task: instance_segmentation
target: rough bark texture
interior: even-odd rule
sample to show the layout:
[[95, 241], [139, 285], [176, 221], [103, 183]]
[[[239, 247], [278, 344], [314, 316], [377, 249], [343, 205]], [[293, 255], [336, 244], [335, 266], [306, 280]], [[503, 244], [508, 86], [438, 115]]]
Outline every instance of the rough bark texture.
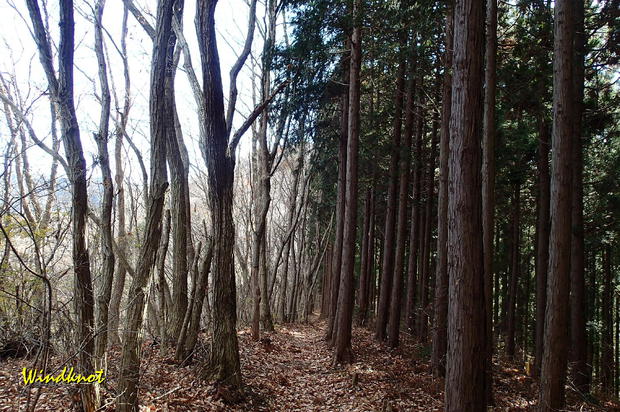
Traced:
[[234, 387], [241, 387], [241, 377], [236, 324], [236, 291], [234, 265], [234, 225], [232, 215], [234, 167], [234, 146], [230, 151], [226, 128], [221, 75], [217, 48], [214, 16], [217, 0], [198, 0], [195, 20], [201, 57], [203, 80], [203, 93], [205, 106], [204, 119], [206, 133], [205, 140], [200, 142], [202, 151], [208, 170], [209, 198], [213, 241], [213, 325], [209, 366], [205, 374], [219, 382]]
[[437, 377], [445, 375], [445, 361], [447, 346], [448, 287], [447, 256], [448, 210], [448, 162], [450, 135], [451, 91], [452, 76], [451, 72], [453, 41], [453, 14], [452, 3], [450, 3], [446, 17], [446, 52], [444, 56], [444, 63], [445, 71], [442, 88], [442, 99], [440, 137], [439, 172], [437, 239], [437, 258], [435, 292], [434, 309], [434, 328], [432, 340], [432, 348], [431, 361], [433, 373]]
[[334, 355], [334, 364], [352, 362], [351, 337], [354, 297], [354, 276], [357, 220], [358, 154], [360, 115], [360, 80], [361, 58], [361, 0], [355, 0], [353, 4], [352, 16], [355, 23], [352, 31], [351, 40], [350, 74], [349, 87], [349, 104], [347, 154], [345, 214], [343, 232], [343, 245], [340, 288], [337, 312]]
[[456, 0], [454, 12], [454, 49], [452, 103], [452, 114], [450, 124], [450, 135], [448, 221], [448, 266], [449, 282], [448, 343], [446, 373], [445, 400], [445, 411], [485, 411], [486, 399], [486, 323], [484, 297], [483, 240], [480, 230], [482, 223], [481, 168], [483, 51], [484, 31], [484, 11], [483, 2], [472, 0]]
[[169, 48], [174, 48], [174, 43], [171, 44], [171, 22], [175, 0], [161, 0], [158, 5], [156, 29], [157, 34], [153, 46], [153, 53], [151, 71], [149, 108], [151, 128], [150, 166], [151, 170], [144, 237], [138, 260], [136, 272], [131, 285], [128, 297], [129, 302], [123, 337], [123, 347], [118, 388], [120, 394], [117, 400], [117, 411], [138, 411], [138, 387], [140, 371], [140, 349], [142, 335], [141, 331], [146, 307], [147, 286], [155, 259], [161, 235], [161, 225], [165, 195], [168, 186], [166, 164], [166, 141], [169, 127], [174, 127], [174, 122], [172, 117], [173, 109], [171, 98], [165, 94], [165, 83], [170, 69], [167, 58]]
[[565, 384], [569, 336], [568, 331], [569, 309], [571, 226], [571, 176], [573, 111], [572, 113], [573, 97], [573, 2], [568, 0], [558, 0], [555, 4], [554, 33], [554, 60], [553, 119], [550, 214], [551, 219], [545, 324], [539, 407], [541, 411], [550, 411], [562, 408], [565, 402]]
[[583, 159], [582, 126], [584, 87], [584, 56], [585, 52], [584, 13], [584, 0], [577, 0], [575, 4], [575, 48], [574, 53], [575, 63], [573, 76], [574, 80], [574, 130], [572, 175], [572, 201], [571, 270], [571, 293], [570, 298], [571, 328], [571, 367], [573, 384], [578, 391], [585, 394], [589, 392], [590, 367], [587, 361], [586, 308], [584, 259], [583, 196]]
[[96, 337], [95, 342], [95, 365], [96, 370], [104, 369], [103, 358], [106, 349], [108, 337], [108, 317], [115, 263], [115, 259], [113, 251], [112, 216], [113, 198], [114, 192], [107, 145], [109, 138], [110, 94], [107, 77], [107, 64], [104, 56], [102, 22], [105, 0], [99, 0], [95, 6], [95, 50], [99, 68], [98, 72], [101, 90], [100, 101], [101, 105], [99, 129], [95, 136], [98, 150], [99, 164], [101, 170], [103, 186], [103, 194], [101, 212], [102, 255], [103, 255], [101, 280], [97, 297]]

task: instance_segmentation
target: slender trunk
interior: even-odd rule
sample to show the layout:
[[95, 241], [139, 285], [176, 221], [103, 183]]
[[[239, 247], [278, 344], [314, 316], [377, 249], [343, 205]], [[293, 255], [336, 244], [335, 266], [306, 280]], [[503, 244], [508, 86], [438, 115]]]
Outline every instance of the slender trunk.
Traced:
[[487, 361], [487, 401], [489, 405], [493, 404], [492, 389], [492, 359], [494, 344], [493, 345], [492, 318], [493, 270], [493, 259], [494, 247], [493, 243], [495, 192], [495, 111], [496, 89], [497, 29], [497, 0], [488, 0], [486, 6], [486, 46], [484, 102], [483, 127], [483, 150], [482, 179], [483, 237], [484, 271], [485, 276], [484, 287], [486, 317]]
[[107, 77], [107, 66], [104, 54], [102, 23], [105, 0], [98, 0], [95, 7], [95, 51], [97, 56], [99, 77], [101, 89], [101, 106], [99, 130], [94, 136], [97, 145], [103, 185], [103, 193], [101, 215], [102, 245], [102, 253], [103, 257], [101, 282], [97, 299], [97, 309], [95, 348], [95, 370], [104, 369], [103, 358], [107, 346], [108, 332], [109, 305], [111, 296], [115, 262], [113, 250], [112, 219], [113, 198], [114, 192], [107, 145], [109, 138], [110, 94]]
[[450, 136], [449, 126], [451, 107], [451, 88], [452, 78], [450, 70], [452, 62], [453, 34], [453, 6], [451, 2], [448, 8], [446, 18], [446, 51], [444, 57], [444, 63], [445, 71], [442, 88], [442, 106], [440, 136], [438, 210], [437, 260], [434, 310], [434, 331], [432, 339], [432, 354], [431, 359], [433, 375], [437, 377], [445, 375], [445, 359], [447, 347], [448, 285], [447, 259], [448, 205], [448, 160]]
[[165, 343], [168, 339], [167, 318], [168, 308], [165, 292], [167, 287], [167, 282], [165, 278], [165, 262], [168, 249], [171, 223], [171, 214], [169, 208], [165, 213], [162, 234], [156, 260], [157, 282], [157, 288], [160, 314], [159, 312], [160, 353], [164, 356], [166, 347]]
[[339, 294], [335, 334], [334, 364], [352, 363], [351, 337], [354, 297], [354, 274], [356, 243], [358, 172], [358, 152], [360, 117], [360, 81], [361, 57], [361, 20], [362, 16], [361, 5], [361, 0], [354, 0], [352, 14], [354, 24], [351, 37], [350, 75], [349, 86], [349, 104], [347, 150], [345, 212], [343, 230], [343, 243], [340, 290]]
[[[392, 151], [389, 172], [390, 177], [388, 191], [387, 209], [386, 213], [384, 235], [383, 256], [377, 315], [375, 327], [375, 338], [380, 341], [385, 339], [389, 310], [389, 301], [391, 296], [394, 267], [394, 244], [396, 236], [395, 232], [397, 208], [398, 184], [398, 169], [400, 154], [400, 147], [404, 90], [405, 82], [406, 60], [401, 56], [396, 77], [395, 104], [395, 109], [392, 136]], [[402, 53], [405, 41], [401, 38], [400, 48]]]
[[583, 210], [583, 155], [582, 132], [583, 99], [584, 91], [584, 62], [585, 44], [584, 21], [584, 0], [575, 1], [575, 40], [574, 93], [574, 129], [572, 177], [573, 181], [571, 206], [572, 212], [571, 255], [571, 298], [570, 296], [572, 363], [572, 380], [577, 390], [582, 393], [588, 393], [590, 372], [587, 360], [586, 309], [585, 286]]
[[506, 349], [506, 354], [510, 359], [514, 359], [515, 351], [515, 337], [517, 325], [516, 310], [517, 302], [518, 284], [520, 276], [520, 183], [515, 183], [511, 209], [512, 209], [512, 225], [511, 264], [510, 278], [508, 296], [507, 326]]
[[370, 279], [369, 261], [370, 257], [369, 252], [371, 239], [370, 237], [371, 231], [370, 226], [374, 196], [373, 188], [368, 188], [366, 196], [362, 236], [360, 271], [359, 295], [358, 296], [359, 308], [357, 321], [359, 326], [363, 326], [367, 323], [368, 307], [368, 300], [369, 296], [368, 292]]
[[536, 241], [537, 254], [536, 257], [536, 322], [535, 345], [535, 359], [534, 376], [539, 376], [542, 363], [546, 298], [546, 288], [549, 253], [550, 208], [550, 174], [549, 169], [550, 129], [545, 122], [542, 113], [539, 119], [538, 167], [538, 195]]
[[[333, 344], [333, 340], [340, 281], [340, 274], [342, 258], [343, 235], [345, 207], [346, 185], [347, 145], [349, 108], [349, 96], [347, 91], [341, 98], [341, 110], [338, 161], [338, 188], [337, 199], [335, 243], [333, 259], [332, 258], [331, 295], [329, 305], [329, 315], [326, 339], [330, 345]], [[346, 83], [348, 84], [349, 78], [349, 65], [347, 60], [343, 59], [343, 71]]]
[[389, 308], [388, 335], [387, 343], [389, 347], [394, 348], [398, 346], [399, 342], [403, 280], [403, 273], [405, 269], [405, 257], [407, 229], [407, 211], [408, 201], [411, 145], [414, 119], [414, 102], [416, 83], [416, 71], [412, 61], [410, 65], [406, 96], [407, 100], [405, 110], [404, 141], [399, 149], [401, 153], [399, 161], [399, 183], [398, 210], [396, 228], [396, 246], [394, 270]]

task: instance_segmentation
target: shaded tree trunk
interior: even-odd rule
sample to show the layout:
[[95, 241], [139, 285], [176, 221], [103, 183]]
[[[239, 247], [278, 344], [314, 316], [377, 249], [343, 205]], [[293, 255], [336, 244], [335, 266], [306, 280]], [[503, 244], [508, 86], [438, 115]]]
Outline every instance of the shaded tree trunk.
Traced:
[[572, 170], [573, 174], [571, 207], [572, 213], [571, 256], [571, 293], [570, 297], [572, 364], [572, 382], [580, 393], [589, 393], [590, 370], [587, 360], [586, 309], [585, 286], [584, 253], [583, 204], [583, 159], [582, 126], [584, 83], [584, 59], [585, 51], [584, 4], [583, 0], [577, 0], [575, 4], [575, 43], [574, 90], [574, 140]]
[[550, 174], [549, 169], [550, 129], [545, 122], [542, 113], [539, 119], [538, 165], [538, 192], [536, 240], [536, 317], [534, 376], [539, 376], [542, 363], [546, 298], [546, 289], [549, 253], [550, 207]]
[[518, 320], [516, 314], [517, 310], [518, 286], [520, 275], [520, 187], [520, 183], [514, 183], [514, 189], [512, 201], [512, 227], [511, 232], [512, 236], [511, 249], [511, 266], [508, 297], [506, 345], [506, 355], [512, 360], [515, 355], [515, 338]]
[[[395, 232], [398, 195], [398, 169], [400, 154], [400, 149], [403, 103], [405, 81], [406, 61], [401, 55], [396, 78], [395, 103], [392, 137], [392, 151], [389, 169], [390, 181], [389, 179], [387, 206], [384, 233], [383, 258], [381, 272], [381, 281], [379, 285], [379, 298], [377, 308], [377, 317], [375, 325], [375, 338], [380, 341], [385, 340], [386, 329], [389, 313], [389, 302], [391, 298], [395, 251], [394, 246], [396, 236]], [[400, 52], [403, 52], [405, 41], [401, 35]]]
[[346, 183], [345, 210], [343, 233], [343, 245], [340, 288], [337, 311], [334, 358], [334, 364], [352, 363], [351, 337], [354, 297], [354, 273], [356, 245], [358, 168], [358, 152], [360, 117], [360, 81], [361, 57], [361, 19], [362, 15], [361, 6], [361, 0], [354, 0], [352, 14], [354, 24], [351, 37], [350, 74], [349, 87], [349, 102]]
[[484, 23], [484, 8], [482, 2], [471, 0], [456, 0], [454, 12], [454, 50], [452, 100], [450, 131], [448, 222], [448, 264], [449, 286], [448, 329], [448, 344], [446, 369], [445, 406], [446, 411], [485, 410], [486, 402], [486, 324], [484, 294], [483, 241], [480, 231], [482, 224], [481, 164], [483, 59]]
[[437, 377], [445, 375], [445, 360], [447, 345], [448, 287], [447, 257], [448, 209], [448, 162], [450, 135], [451, 91], [452, 76], [451, 74], [453, 39], [453, 6], [451, 2], [448, 8], [446, 18], [446, 50], [443, 61], [445, 69], [442, 88], [442, 99], [440, 135], [439, 173], [438, 206], [437, 260], [434, 308], [434, 327], [432, 339], [432, 351], [431, 360], [433, 375]]

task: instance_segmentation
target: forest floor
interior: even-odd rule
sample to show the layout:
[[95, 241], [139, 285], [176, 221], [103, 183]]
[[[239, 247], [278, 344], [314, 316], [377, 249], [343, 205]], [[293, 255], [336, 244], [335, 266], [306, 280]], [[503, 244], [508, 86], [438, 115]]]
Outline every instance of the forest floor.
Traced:
[[[443, 380], [431, 377], [428, 359], [429, 349], [405, 335], [399, 348], [391, 351], [374, 340], [372, 332], [364, 328], [354, 328], [353, 340], [354, 363], [346, 367], [332, 367], [331, 362], [332, 351], [323, 340], [325, 322], [314, 319], [310, 323], [278, 326], [275, 333], [264, 334], [260, 342], [251, 341], [249, 330], [239, 331], [239, 342], [242, 370], [245, 388], [241, 395], [207, 383], [197, 378], [195, 367], [191, 366], [181, 368], [174, 364], [171, 354], [162, 358], [156, 346], [146, 342], [143, 348], [142, 375], [140, 386], [141, 411], [403, 411], [441, 411], [443, 407]], [[522, 411], [533, 410], [537, 400], [538, 384], [524, 372], [505, 362], [495, 364], [495, 391], [496, 411]], [[23, 384], [21, 373], [23, 367], [29, 367], [30, 362], [24, 359], [11, 359], [0, 363], [0, 411], [19, 411], [25, 403], [27, 391]], [[47, 385], [43, 387], [36, 411], [69, 411], [68, 386]], [[116, 386], [119, 353], [113, 351], [109, 363], [111, 367], [104, 386], [102, 400], [108, 406], [100, 410], [113, 410], [114, 394], [108, 389]], [[575, 394], [568, 390], [569, 411], [603, 411], [620, 410], [620, 404], [609, 401], [599, 401], [598, 407], [579, 401]]]

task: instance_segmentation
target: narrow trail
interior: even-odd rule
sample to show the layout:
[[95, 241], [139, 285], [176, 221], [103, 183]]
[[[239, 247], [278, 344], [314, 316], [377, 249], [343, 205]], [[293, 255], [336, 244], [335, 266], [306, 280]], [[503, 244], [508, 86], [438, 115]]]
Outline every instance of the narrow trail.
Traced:
[[[249, 329], [239, 331], [239, 342], [244, 388], [241, 394], [205, 382], [197, 377], [197, 362], [187, 367], [178, 367], [172, 359], [172, 351], [163, 357], [159, 355], [159, 348], [150, 342], [144, 342], [141, 368], [140, 395], [140, 411], [375, 411], [379, 412], [412, 411], [429, 412], [443, 410], [443, 395], [444, 381], [431, 376], [428, 360], [429, 348], [417, 343], [408, 334], [402, 334], [400, 347], [392, 351], [374, 340], [372, 332], [366, 328], [353, 327], [353, 340], [354, 364], [332, 367], [332, 351], [324, 340], [325, 322], [313, 317], [308, 324], [277, 325], [275, 333], [263, 333], [261, 341], [252, 341]], [[535, 410], [538, 394], [538, 383], [512, 364], [501, 362], [495, 364], [494, 386], [496, 405], [493, 411], [524, 411]], [[30, 361], [23, 359], [12, 359], [0, 363], [0, 411], [16, 411], [24, 407], [27, 392], [22, 382], [21, 369], [30, 366]], [[65, 385], [44, 385], [36, 411], [69, 411], [69, 388]], [[102, 390], [103, 410], [113, 412], [120, 352], [111, 350], [109, 361], [109, 372]], [[620, 410], [618, 404], [608, 402], [596, 407], [580, 402], [570, 390], [568, 394], [569, 411], [601, 411]], [[53, 357], [52, 365], [61, 360]]]

